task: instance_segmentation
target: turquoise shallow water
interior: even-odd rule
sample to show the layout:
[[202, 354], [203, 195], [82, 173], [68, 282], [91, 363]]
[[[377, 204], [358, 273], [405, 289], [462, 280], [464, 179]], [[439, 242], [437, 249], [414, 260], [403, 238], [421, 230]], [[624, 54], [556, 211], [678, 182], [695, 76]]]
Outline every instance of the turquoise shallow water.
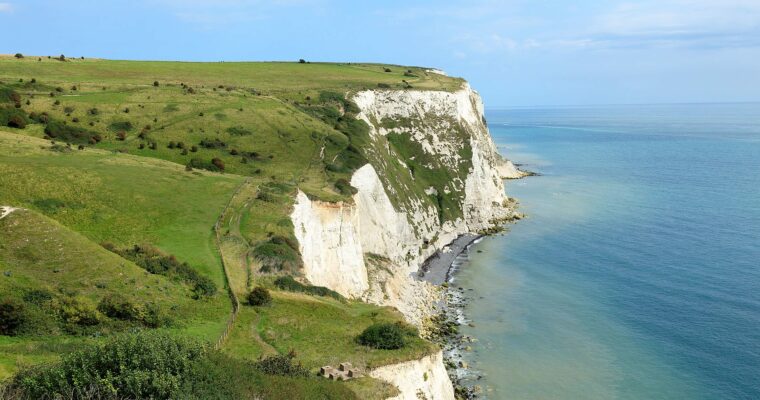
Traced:
[[544, 175], [506, 183], [509, 195], [518, 198], [528, 218], [511, 227], [509, 234], [487, 238], [476, 246], [454, 281], [465, 289], [470, 301], [465, 311], [476, 326], [463, 328], [463, 333], [477, 337], [469, 363], [484, 375], [481, 382], [489, 399], [760, 399], [760, 104], [717, 104], [709, 105], [637, 106], [493, 110], [486, 112], [491, 132], [505, 155]]

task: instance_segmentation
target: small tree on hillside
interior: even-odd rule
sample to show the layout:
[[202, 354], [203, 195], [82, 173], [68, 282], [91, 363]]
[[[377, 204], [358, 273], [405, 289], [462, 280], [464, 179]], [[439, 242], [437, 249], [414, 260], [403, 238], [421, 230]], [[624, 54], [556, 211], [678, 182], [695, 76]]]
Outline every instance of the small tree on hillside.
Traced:
[[20, 302], [11, 298], [6, 298], [0, 301], [0, 335], [4, 335], [13, 336], [17, 333], [18, 329], [24, 321], [24, 305]]
[[15, 58], [20, 59], [24, 58], [23, 54], [19, 53], [16, 53], [14, 56]]
[[367, 328], [357, 337], [357, 341], [361, 344], [367, 346], [377, 349], [384, 349], [388, 350], [401, 348], [405, 346], [404, 333], [402, 329], [399, 325], [391, 323], [376, 323]]
[[268, 290], [264, 287], [258, 286], [248, 293], [246, 299], [248, 304], [252, 306], [262, 306], [270, 304], [272, 299], [270, 294]]

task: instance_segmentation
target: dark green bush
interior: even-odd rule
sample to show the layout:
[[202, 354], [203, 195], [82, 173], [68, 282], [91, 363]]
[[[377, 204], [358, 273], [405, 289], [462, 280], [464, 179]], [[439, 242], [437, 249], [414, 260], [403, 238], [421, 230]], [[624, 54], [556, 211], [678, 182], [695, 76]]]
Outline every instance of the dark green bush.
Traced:
[[217, 138], [212, 139], [214, 140], [208, 140], [204, 139], [200, 141], [199, 145], [204, 148], [211, 149], [215, 149], [226, 148], [227, 144]]
[[23, 299], [25, 302], [36, 305], [41, 305], [45, 304], [53, 299], [52, 293], [46, 290], [42, 289], [32, 289], [24, 294]]
[[287, 355], [278, 355], [270, 356], [261, 360], [256, 363], [256, 367], [265, 374], [295, 377], [308, 377], [310, 372], [299, 363], [295, 365], [294, 360], [296, 355], [294, 351], [290, 351]]
[[[199, 158], [192, 158], [187, 165], [192, 168], [203, 169], [214, 172], [222, 172], [224, 167], [224, 163], [220, 159], [216, 158], [212, 159], [211, 162], [205, 161]], [[216, 164], [214, 160], [218, 160]], [[220, 166], [222, 167], [220, 170]]]
[[103, 344], [90, 345], [81, 350], [64, 355], [59, 363], [24, 370], [15, 376], [10, 386], [30, 398], [68, 398], [82, 399], [86, 393], [98, 393], [95, 398], [116, 399], [164, 399], [177, 398], [181, 387], [194, 364], [203, 358], [207, 352], [206, 347], [195, 341], [152, 332], [140, 332], [116, 337]]
[[388, 84], [384, 83], [379, 83], [377, 84], [378, 88], [386, 89], [390, 89], [392, 87]]
[[249, 136], [253, 134], [254, 133], [250, 130], [243, 127], [230, 127], [226, 129], [226, 132], [234, 136]]
[[281, 271], [286, 270], [294, 272], [301, 267], [301, 258], [299, 252], [287, 243], [276, 238], [266, 242], [260, 243], [254, 248], [253, 253], [254, 257], [262, 264], [262, 272], [271, 272], [272, 270]]
[[358, 193], [358, 188], [353, 187], [346, 179], [342, 178], [335, 181], [335, 186], [341, 194], [348, 196], [354, 195], [354, 194]]
[[214, 295], [217, 290], [216, 284], [209, 278], [199, 273], [186, 262], [179, 262], [174, 255], [166, 255], [154, 247], [149, 245], [135, 245], [131, 248], [120, 250], [111, 244], [105, 243], [103, 247], [133, 262], [151, 273], [162, 275], [181, 280], [192, 285], [194, 296], [197, 298]]
[[109, 317], [122, 320], [133, 321], [142, 321], [144, 315], [141, 307], [120, 294], [109, 294], [102, 298], [97, 307], [100, 312]]
[[405, 346], [404, 331], [398, 324], [388, 323], [376, 323], [365, 329], [357, 338], [358, 343], [377, 349], [384, 349], [389, 350], [401, 348]]
[[5, 108], [0, 108], [0, 125], [20, 129], [24, 129], [30, 121], [26, 114], [20, 109], [8, 107], [3, 107]]
[[67, 125], [60, 121], [49, 119], [44, 131], [46, 135], [50, 138], [72, 143], [80, 144], [89, 143], [94, 144], [98, 142], [102, 139], [98, 133], [91, 132], [79, 127]]
[[108, 129], [113, 132], [126, 131], [128, 132], [133, 130], [134, 128], [133, 124], [131, 122], [127, 121], [115, 121], [117, 122], [113, 122], [108, 125]]
[[293, 292], [298, 292], [313, 295], [327, 297], [331, 297], [344, 302], [345, 299], [342, 295], [325, 287], [308, 285], [303, 284], [297, 281], [291, 276], [283, 276], [277, 278], [274, 282], [276, 287], [282, 290]]
[[18, 330], [25, 321], [25, 309], [24, 304], [17, 300], [9, 297], [0, 300], [0, 335], [15, 336], [18, 332]]
[[272, 299], [270, 294], [268, 290], [264, 287], [258, 286], [248, 293], [246, 297], [247, 303], [252, 306], [262, 306], [269, 305]]

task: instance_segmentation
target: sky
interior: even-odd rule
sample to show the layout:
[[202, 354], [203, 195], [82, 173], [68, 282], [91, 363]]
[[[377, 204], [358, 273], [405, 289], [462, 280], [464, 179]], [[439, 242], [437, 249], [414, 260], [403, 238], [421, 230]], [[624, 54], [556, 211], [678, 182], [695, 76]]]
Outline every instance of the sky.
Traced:
[[468, 80], [483, 96], [487, 108], [515, 106], [760, 101], [760, 0], [643, 0], [639, 1], [569, 0], [368, 1], [310, 0], [0, 0], [0, 53], [79, 56], [118, 59], [208, 61], [237, 61], [296, 60], [302, 58], [312, 61], [375, 62], [434, 67]]

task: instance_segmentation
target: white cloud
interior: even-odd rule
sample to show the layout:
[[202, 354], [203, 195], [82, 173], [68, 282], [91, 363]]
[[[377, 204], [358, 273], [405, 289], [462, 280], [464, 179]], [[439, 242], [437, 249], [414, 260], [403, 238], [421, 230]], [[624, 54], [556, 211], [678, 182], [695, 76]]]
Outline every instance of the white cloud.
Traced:
[[760, 2], [755, 0], [662, 0], [658, 1], [643, 1], [635, 3], [623, 3], [596, 17], [589, 36], [601, 45], [620, 46], [691, 47], [707, 47], [711, 48], [732, 47], [753, 47], [760, 46]]
[[4, 2], [0, 2], [0, 12], [9, 12], [13, 11], [13, 5], [10, 3]]

